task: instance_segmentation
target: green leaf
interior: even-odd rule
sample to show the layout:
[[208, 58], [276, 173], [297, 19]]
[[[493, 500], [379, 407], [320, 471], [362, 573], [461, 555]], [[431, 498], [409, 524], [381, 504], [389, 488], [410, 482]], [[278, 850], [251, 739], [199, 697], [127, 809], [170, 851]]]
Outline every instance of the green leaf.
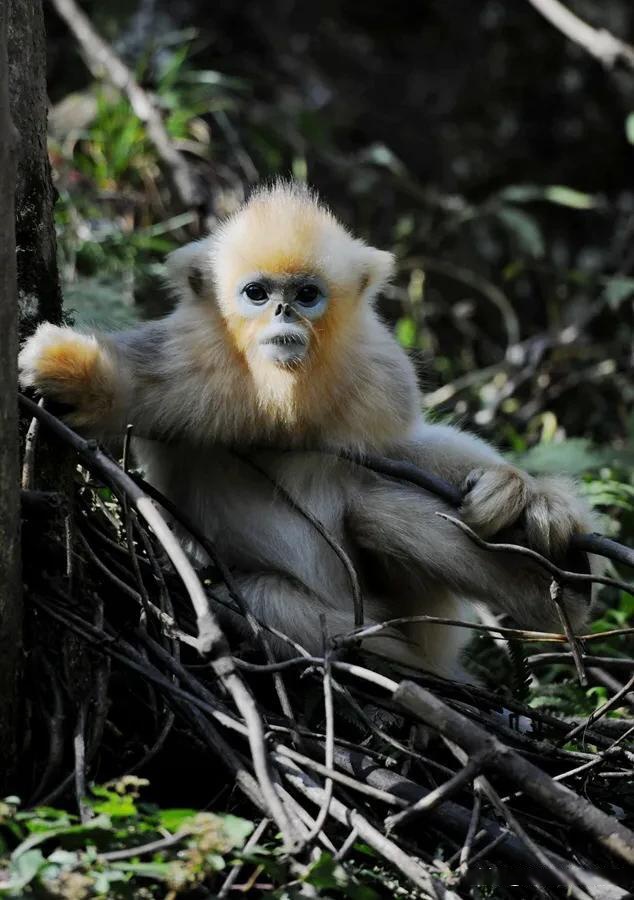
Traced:
[[620, 277], [615, 277], [608, 280], [605, 286], [603, 296], [610, 307], [615, 310], [619, 307], [622, 302], [630, 298], [634, 293], [634, 278]]
[[404, 348], [408, 349], [416, 346], [417, 331], [415, 323], [413, 319], [409, 317], [405, 317], [398, 320], [395, 327], [395, 334], [398, 341]]
[[523, 211], [509, 206], [500, 208], [496, 213], [498, 220], [515, 236], [522, 251], [533, 258], [540, 258], [544, 256], [545, 250], [544, 242], [540, 227], [535, 219]]
[[96, 813], [113, 818], [128, 818], [136, 815], [136, 806], [133, 800], [130, 796], [124, 796], [96, 803], [94, 801], [90, 804]]
[[596, 208], [599, 204], [597, 198], [591, 195], [566, 186], [558, 185], [543, 186], [542, 185], [513, 185], [504, 189], [497, 194], [498, 198], [506, 202], [515, 203], [522, 203], [536, 201], [544, 201], [567, 207], [572, 209], [585, 210]]
[[175, 833], [180, 830], [186, 822], [194, 817], [197, 813], [195, 809], [181, 808], [160, 810], [157, 815], [160, 825], [171, 832]]
[[168, 877], [170, 871], [171, 863], [167, 862], [146, 862], [122, 861], [120, 862], [114, 862], [110, 864], [111, 868], [117, 870], [138, 876], [157, 879], [164, 880]]
[[544, 194], [545, 199], [552, 203], [568, 207], [573, 209], [584, 210], [592, 209], [599, 205], [596, 198], [586, 193], [565, 186], [555, 185], [546, 188]]
[[234, 848], [241, 848], [254, 829], [254, 823], [250, 821], [230, 814], [222, 815], [223, 830], [229, 840]]
[[12, 853], [12, 859], [16, 860], [33, 848], [52, 838], [74, 836], [89, 837], [99, 832], [112, 831], [112, 823], [107, 815], [100, 815], [87, 822], [68, 826], [52, 827], [45, 831], [41, 831], [30, 834]]
[[540, 474], [559, 473], [573, 475], [580, 475], [603, 464], [606, 457], [603, 451], [593, 448], [588, 440], [580, 438], [574, 438], [557, 443], [541, 443], [535, 446], [525, 453], [516, 458], [519, 463], [531, 473]]
[[5, 882], [0, 888], [0, 895], [15, 894], [16, 890], [21, 890], [29, 884], [46, 864], [46, 860], [39, 849], [32, 849], [20, 855], [16, 858], [12, 860], [10, 868], [10, 878], [9, 882]]

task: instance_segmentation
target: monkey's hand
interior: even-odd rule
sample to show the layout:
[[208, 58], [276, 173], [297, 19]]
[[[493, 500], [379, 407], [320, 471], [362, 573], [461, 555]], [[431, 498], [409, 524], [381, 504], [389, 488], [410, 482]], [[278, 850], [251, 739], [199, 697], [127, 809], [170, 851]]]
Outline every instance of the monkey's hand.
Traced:
[[84, 335], [69, 328], [43, 323], [26, 342], [19, 355], [20, 385], [36, 388], [45, 397], [70, 408], [64, 417], [70, 423], [79, 427], [101, 426], [110, 418], [120, 393], [121, 377], [112, 354], [93, 335]]
[[592, 529], [591, 517], [584, 503], [577, 493], [574, 484], [566, 478], [545, 476], [535, 477], [509, 465], [502, 464], [491, 468], [473, 470], [464, 482], [465, 493], [461, 509], [462, 519], [485, 539], [512, 525], [522, 525], [529, 546], [553, 560], [563, 560], [572, 534]]

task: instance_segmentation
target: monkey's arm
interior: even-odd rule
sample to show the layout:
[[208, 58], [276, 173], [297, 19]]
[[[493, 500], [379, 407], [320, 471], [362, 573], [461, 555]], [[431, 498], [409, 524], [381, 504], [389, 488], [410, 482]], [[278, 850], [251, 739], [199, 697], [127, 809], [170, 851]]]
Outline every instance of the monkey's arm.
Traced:
[[46, 397], [69, 408], [64, 417], [70, 424], [94, 436], [105, 436], [122, 432], [128, 422], [132, 422], [138, 434], [149, 435], [159, 418], [157, 399], [163, 397], [160, 386], [162, 349], [168, 334], [163, 322], [152, 322], [129, 331], [111, 335], [85, 334], [70, 328], [43, 323], [26, 342], [19, 356], [20, 380], [22, 385], [36, 388]]
[[593, 530], [592, 516], [572, 481], [563, 477], [545, 476], [535, 477], [508, 463], [494, 448], [478, 437], [448, 425], [433, 425], [423, 421], [418, 423], [409, 438], [397, 451], [424, 470], [444, 478], [465, 491], [460, 516], [483, 537], [489, 537], [521, 520], [529, 545], [548, 556], [563, 558], [573, 533]]
[[[419, 573], [427, 587], [422, 593], [433, 597], [436, 584], [445, 585], [457, 596], [485, 602], [496, 610], [510, 613], [517, 622], [532, 627], [559, 630], [560, 624], [549, 594], [550, 576], [532, 561], [517, 554], [488, 552], [479, 548], [457, 527], [435, 514], [440, 511], [454, 516], [456, 512], [434, 495], [413, 487], [405, 486], [371, 475], [366, 480], [361, 490], [355, 490], [350, 497], [346, 522], [352, 539], [365, 549], [400, 561], [406, 568]], [[566, 606], [574, 626], [586, 619], [589, 608], [589, 596], [567, 588], [565, 594]]]

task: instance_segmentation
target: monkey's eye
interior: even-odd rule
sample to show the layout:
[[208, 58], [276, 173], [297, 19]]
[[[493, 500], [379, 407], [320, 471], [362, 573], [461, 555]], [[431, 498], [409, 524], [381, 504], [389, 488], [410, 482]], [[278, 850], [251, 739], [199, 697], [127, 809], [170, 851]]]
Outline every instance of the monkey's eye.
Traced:
[[296, 296], [296, 300], [303, 305], [308, 306], [314, 305], [320, 296], [320, 290], [315, 284], [306, 284], [299, 288]]
[[268, 298], [268, 294], [262, 285], [258, 283], [250, 283], [244, 287], [243, 292], [250, 301], [257, 304], [263, 304]]

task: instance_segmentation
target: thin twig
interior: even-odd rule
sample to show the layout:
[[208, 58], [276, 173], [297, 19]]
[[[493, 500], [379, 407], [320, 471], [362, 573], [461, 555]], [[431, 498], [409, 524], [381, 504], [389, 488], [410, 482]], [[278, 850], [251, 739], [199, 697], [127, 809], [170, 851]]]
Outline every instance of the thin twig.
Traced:
[[184, 829], [175, 833], [145, 844], [102, 853], [98, 855], [98, 862], [110, 862], [133, 858], [167, 849], [179, 843], [192, 834], [188, 829]]
[[634, 689], [634, 674], [623, 687], [590, 715], [585, 722], [579, 724], [565, 735], [561, 740], [562, 743], [566, 743], [588, 728], [606, 714], [609, 710], [614, 708], [625, 697]]
[[575, 635], [567, 611], [563, 602], [563, 585], [553, 577], [550, 587], [550, 596], [552, 601], [556, 608], [569, 644], [574, 661], [578, 676], [580, 685], [584, 687], [588, 685], [588, 679], [583, 662], [583, 649], [577, 637]]
[[[220, 899], [227, 897], [232, 887], [243, 867], [244, 863], [238, 863], [229, 873], [218, 892], [217, 897]], [[246, 854], [254, 848], [266, 830], [270, 823], [269, 819], [263, 818], [249, 838], [243, 849], [243, 854]]]
[[560, 582], [566, 584], [600, 584], [615, 587], [634, 595], [634, 585], [621, 580], [592, 574], [579, 573], [561, 569], [541, 554], [534, 550], [517, 544], [488, 542], [480, 537], [464, 522], [455, 517], [436, 511], [436, 515], [453, 524], [469, 537], [479, 548], [492, 552], [513, 553], [529, 558], [534, 561]]
[[401, 812], [388, 816], [385, 820], [385, 825], [388, 833], [393, 829], [409, 822], [413, 819], [434, 808], [453, 795], [476, 776], [481, 771], [484, 761], [482, 755], [477, 755], [468, 760], [465, 765], [448, 780], [411, 806]]

